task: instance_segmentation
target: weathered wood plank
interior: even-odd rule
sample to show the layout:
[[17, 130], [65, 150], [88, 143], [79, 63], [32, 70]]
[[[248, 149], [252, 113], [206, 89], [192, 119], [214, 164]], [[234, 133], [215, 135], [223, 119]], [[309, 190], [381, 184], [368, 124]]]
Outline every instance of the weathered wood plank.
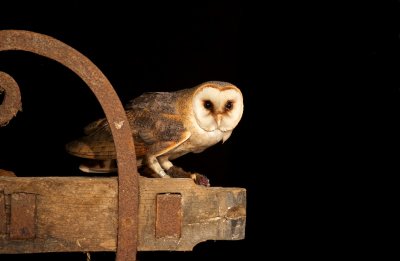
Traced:
[[[117, 221], [117, 178], [65, 177], [23, 178], [0, 177], [0, 217], [5, 220], [0, 220], [0, 226], [6, 220], [5, 227], [0, 230], [0, 253], [68, 252], [79, 251], [116, 251]], [[206, 187], [195, 185], [191, 179], [158, 179], [140, 178], [140, 192], [138, 246], [139, 251], [165, 250], [182, 251], [191, 250], [197, 243], [207, 240], [235, 240], [244, 239], [246, 212], [246, 189], [238, 188]], [[13, 206], [6, 206], [13, 203], [5, 199], [16, 193], [27, 193], [35, 196], [36, 200], [35, 228], [33, 239], [25, 240], [11, 240], [9, 233], [9, 219], [6, 209]], [[175, 227], [170, 230], [162, 228], [165, 224], [160, 218], [168, 216], [168, 209], [174, 212], [171, 217], [181, 218], [182, 227]], [[179, 201], [163, 196], [169, 193], [181, 196], [181, 206], [176, 205]], [[157, 210], [157, 199], [165, 205]], [[157, 225], [160, 230], [156, 233]], [[172, 233], [181, 230], [176, 234]]]
[[6, 197], [14, 193], [23, 192], [36, 195], [36, 225], [35, 238], [31, 240], [10, 240], [10, 235], [3, 235], [0, 239], [0, 253], [22, 253], [72, 251], [81, 251], [85, 249], [95, 249], [99, 251], [115, 251], [116, 247], [115, 241], [117, 226], [117, 179], [68, 178], [12, 178], [0, 177], [0, 189]]
[[[236, 240], [244, 238], [245, 226], [245, 221], [246, 193], [245, 189], [239, 188], [204, 187], [194, 184], [192, 180], [188, 179], [141, 179], [139, 214], [139, 250], [173, 250], [171, 251], [191, 250], [194, 246], [200, 242], [208, 240]], [[155, 205], [156, 196], [160, 193], [180, 193], [182, 196], [182, 225], [180, 238], [168, 237], [159, 239], [155, 237], [155, 222], [156, 210]]]
[[4, 194], [0, 192], [0, 236], [4, 234], [6, 234], [6, 218], [5, 203], [5, 199]]

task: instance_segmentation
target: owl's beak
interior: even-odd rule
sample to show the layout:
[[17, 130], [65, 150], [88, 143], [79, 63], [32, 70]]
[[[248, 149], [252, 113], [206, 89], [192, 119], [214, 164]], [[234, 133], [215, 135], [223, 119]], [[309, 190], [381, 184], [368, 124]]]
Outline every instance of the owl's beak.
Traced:
[[217, 123], [217, 124], [219, 127], [222, 119], [222, 114], [217, 113], [219, 114], [216, 115], [216, 119], [215, 119]]

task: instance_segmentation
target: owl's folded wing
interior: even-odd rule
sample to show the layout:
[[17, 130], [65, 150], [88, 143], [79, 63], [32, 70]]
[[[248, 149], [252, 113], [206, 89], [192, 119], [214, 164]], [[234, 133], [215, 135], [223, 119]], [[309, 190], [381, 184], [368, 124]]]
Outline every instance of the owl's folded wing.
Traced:
[[[132, 131], [134, 140], [136, 156], [139, 158], [149, 153], [153, 155], [160, 155], [174, 148], [189, 138], [191, 134], [184, 127], [178, 115], [170, 114], [158, 114], [147, 111], [136, 112], [131, 109], [126, 112]], [[66, 144], [66, 148], [67, 152], [75, 156], [83, 158], [103, 160], [116, 159], [116, 155], [115, 148], [110, 128], [107, 120], [102, 119], [92, 123], [85, 127], [85, 133], [88, 135]]]
[[175, 104], [177, 98], [177, 94], [173, 92], [146, 92], [140, 96], [130, 101], [126, 106], [126, 110], [144, 111], [148, 111], [154, 113], [177, 114]]
[[137, 142], [140, 147], [143, 143], [146, 149], [146, 154], [150, 154], [155, 156], [159, 156], [178, 146], [188, 139], [192, 134], [188, 131], [187, 131], [182, 122], [180, 115], [163, 113], [144, 112], [132, 122], [132, 128], [136, 130], [134, 135], [135, 147]]

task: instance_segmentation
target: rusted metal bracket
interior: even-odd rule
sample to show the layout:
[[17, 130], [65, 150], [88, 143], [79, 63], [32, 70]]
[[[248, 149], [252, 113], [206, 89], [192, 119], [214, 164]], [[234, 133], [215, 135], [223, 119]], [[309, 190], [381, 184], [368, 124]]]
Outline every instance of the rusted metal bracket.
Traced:
[[0, 71], [0, 93], [3, 93], [4, 97], [3, 101], [0, 105], [0, 127], [7, 125], [10, 120], [16, 115], [18, 111], [22, 111], [21, 96], [19, 88], [17, 84], [13, 78], [9, 75], [5, 73]]
[[[4, 51], [17, 50], [31, 52], [54, 60], [64, 65], [77, 74], [89, 87], [94, 93], [103, 109], [107, 119], [110, 125], [115, 145], [118, 165], [118, 229], [116, 261], [136, 261], [137, 243], [138, 221], [137, 215], [138, 213], [138, 177], [135, 150], [131, 132], [125, 112], [121, 103], [114, 89], [111, 84], [98, 67], [93, 64], [89, 59], [82, 54], [71, 47], [51, 37], [33, 32], [16, 30], [0, 30], [0, 51]], [[4, 102], [0, 107], [0, 125], [5, 125], [16, 113], [20, 108], [20, 98], [19, 89], [12, 77], [4, 73], [0, 72], [0, 90], [6, 90]], [[9, 91], [8, 86], [12, 86], [14, 91]], [[10, 94], [17, 94], [11, 98], [8, 98]], [[28, 229], [27, 235], [32, 236]]]
[[10, 240], [27, 240], [35, 238], [36, 214], [36, 195], [31, 193], [17, 192], [19, 193], [13, 193], [10, 195], [6, 195], [0, 192], [0, 233], [7, 235]]
[[156, 238], [166, 238], [164, 237], [173, 238], [181, 238], [182, 218], [182, 195], [179, 193], [164, 193], [162, 194], [157, 194], [156, 199], [156, 224], [155, 230]]

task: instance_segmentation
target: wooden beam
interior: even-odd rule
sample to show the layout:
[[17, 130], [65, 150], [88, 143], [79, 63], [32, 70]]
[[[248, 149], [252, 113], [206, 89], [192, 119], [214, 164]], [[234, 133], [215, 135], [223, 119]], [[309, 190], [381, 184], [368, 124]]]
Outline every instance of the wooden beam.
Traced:
[[[117, 178], [61, 177], [30, 178], [0, 177], [0, 246], [0, 254], [9, 253], [67, 252], [82, 251], [116, 251], [117, 226], [118, 222], [117, 209], [118, 190], [117, 189]], [[192, 250], [194, 246], [200, 242], [208, 240], [239, 240], [244, 238], [245, 232], [246, 208], [246, 190], [242, 188], [205, 187], [197, 185], [190, 179], [174, 179], [144, 178], [140, 177], [140, 187], [138, 251], [166, 250], [173, 251], [185, 251]], [[34, 231], [30, 231], [27, 239], [14, 239], [10, 232], [14, 231], [11, 222], [11, 211], [5, 211], [13, 208], [14, 199], [29, 193], [30, 204], [36, 204], [29, 209], [34, 210]]]
[[5, 210], [6, 204], [4, 194], [0, 193], [0, 235], [7, 233], [7, 219], [6, 208]]

